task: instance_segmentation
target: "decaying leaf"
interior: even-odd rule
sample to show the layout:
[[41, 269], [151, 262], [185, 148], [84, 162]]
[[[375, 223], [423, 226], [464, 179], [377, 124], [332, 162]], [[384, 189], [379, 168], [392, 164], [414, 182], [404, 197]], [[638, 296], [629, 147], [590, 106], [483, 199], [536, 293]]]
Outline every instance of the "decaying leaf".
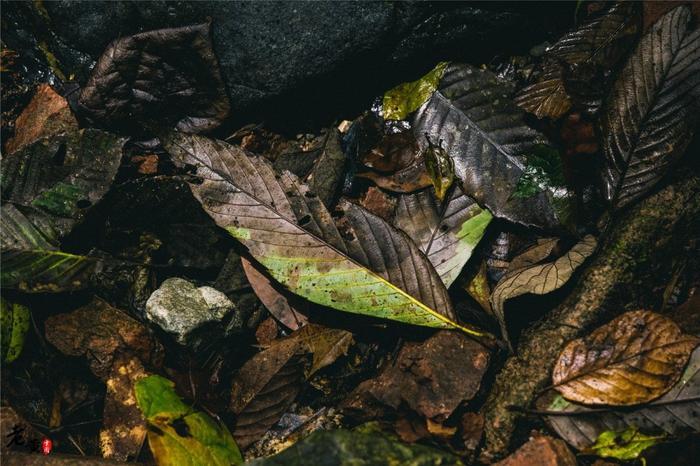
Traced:
[[[244, 364], [233, 381], [231, 397], [231, 410], [237, 415], [233, 434], [239, 445], [244, 448], [260, 438], [280, 417], [291, 404], [299, 391], [306, 371], [309, 377], [318, 370], [330, 364], [347, 351], [352, 339], [352, 334], [343, 330], [331, 329], [316, 325], [310, 324], [301, 328], [288, 337], [273, 342], [271, 346], [256, 355]], [[305, 370], [306, 362], [305, 355], [310, 353], [314, 356], [309, 370]]]
[[464, 287], [465, 291], [489, 314], [493, 313], [490, 302], [491, 290], [488, 279], [486, 261], [482, 260], [475, 274], [467, 283]]
[[700, 29], [690, 29], [691, 14], [687, 7], [678, 7], [663, 16], [640, 41], [622, 70], [607, 100], [602, 116], [603, 150], [607, 164], [601, 175], [605, 198], [616, 208], [621, 207], [639, 198], [661, 179], [671, 164], [683, 153], [695, 130], [698, 114], [698, 95], [700, 87]]
[[26, 334], [29, 329], [31, 316], [28, 308], [22, 304], [16, 303], [12, 303], [0, 296], [0, 316], [2, 336], [1, 345], [2, 349], [1, 360], [7, 363], [12, 362], [18, 358], [22, 351]]
[[193, 132], [214, 129], [228, 116], [230, 106], [219, 68], [218, 61], [212, 49], [210, 23], [175, 28], [154, 30], [120, 38], [109, 45], [94, 68], [90, 78], [80, 94], [79, 103], [81, 110], [97, 124], [139, 130], [144, 122], [173, 123], [182, 131]]
[[620, 432], [633, 426], [649, 434], [665, 435], [669, 438], [678, 437], [688, 433], [700, 433], [700, 348], [696, 348], [691, 355], [690, 361], [679, 381], [664, 395], [655, 401], [630, 408], [593, 408], [570, 402], [554, 391], [548, 392], [537, 402], [537, 406], [549, 414], [547, 420], [554, 430], [571, 445], [580, 450], [584, 450], [594, 444], [601, 433], [610, 430]]
[[578, 463], [576, 458], [566, 445], [565, 443], [560, 440], [541, 435], [531, 439], [512, 454], [503, 460], [493, 464], [493, 466], [540, 466], [544, 465], [553, 466], [576, 466]]
[[162, 359], [162, 347], [154, 340], [146, 327], [123, 312], [111, 306], [100, 299], [96, 298], [91, 303], [69, 313], [50, 316], [45, 322], [45, 335], [47, 340], [65, 354], [73, 356], [87, 355], [92, 373], [104, 380], [109, 376], [116, 358], [121, 354], [131, 354], [139, 358], [142, 362], [158, 365]]
[[570, 342], [562, 351], [555, 365], [552, 376], [554, 388], [569, 400], [585, 404], [632, 405], [652, 401], [667, 392], [680, 378], [691, 353], [700, 341], [697, 337], [683, 334], [679, 327], [670, 319], [650, 311], [634, 311], [626, 313], [594, 331], [586, 337]]
[[137, 358], [133, 357], [117, 357], [106, 381], [107, 391], [105, 397], [104, 410], [102, 419], [103, 423], [100, 432], [100, 447], [103, 457], [120, 461], [126, 461], [137, 457], [146, 438], [147, 429], [145, 420], [136, 402], [134, 387], [136, 382], [146, 377], [147, 373]]
[[436, 67], [424, 76], [415, 81], [401, 84], [390, 90], [385, 93], [382, 104], [383, 114], [384, 118], [388, 120], [401, 120], [406, 118], [410, 114], [419, 108], [430, 96], [435, 90], [448, 64], [447, 62], [439, 62]]
[[3, 289], [18, 289], [25, 292], [57, 292], [81, 289], [89, 286], [95, 273], [102, 268], [102, 262], [98, 258], [61, 252], [56, 245], [56, 234], [49, 221], [41, 221], [43, 216], [35, 214], [36, 224], [32, 223], [17, 207], [10, 203], [1, 206], [0, 222], [2, 226], [0, 230], [0, 240], [2, 247], [2, 264], [1, 281]]
[[78, 124], [70, 109], [66, 100], [54, 91], [49, 84], [40, 84], [28, 105], [16, 119], [14, 136], [5, 145], [5, 154], [12, 154], [39, 139], [56, 135], [65, 132], [74, 132], [78, 130]]
[[536, 243], [529, 247], [513, 258], [508, 267], [508, 273], [525, 267], [529, 267], [537, 264], [548, 258], [559, 242], [559, 238], [539, 238]]
[[3, 175], [1, 181], [3, 201], [35, 209], [37, 213], [30, 212], [26, 214], [34, 223], [39, 214], [50, 222], [61, 238], [67, 234], [77, 222], [83, 218], [87, 208], [98, 202], [110, 187], [121, 161], [122, 147], [127, 140], [99, 130], [87, 129], [74, 133], [62, 134], [37, 141], [11, 156], [3, 158], [1, 167]]
[[641, 28], [641, 9], [632, 2], [618, 2], [605, 13], [595, 16], [573, 31], [568, 33], [547, 50], [542, 72], [537, 81], [520, 91], [515, 100], [519, 106], [540, 118], [547, 117], [555, 119], [564, 114], [572, 105], [568, 92], [567, 82], [577, 78], [581, 69], [593, 67], [601, 67], [609, 70], [628, 49], [630, 44], [635, 40]]
[[487, 208], [495, 216], [526, 225], [554, 228], [558, 223], [549, 192], [543, 192], [526, 199], [513, 197], [516, 186], [524, 171], [525, 161], [521, 156], [537, 145], [546, 143], [544, 136], [526, 125], [524, 119], [526, 113], [511, 101], [512, 88], [499, 80], [490, 72], [465, 64], [450, 64], [445, 71], [437, 89], [426, 103], [417, 111], [413, 121], [413, 131], [422, 148], [428, 146], [424, 134], [434, 141], [443, 141], [443, 146], [454, 161], [455, 173], [465, 193]]
[[339, 310], [395, 320], [407, 323], [444, 328], [458, 328], [475, 335], [483, 334], [457, 323], [446, 289], [429, 261], [406, 235], [392, 227], [380, 218], [349, 202], [341, 202], [335, 215], [339, 217], [337, 225], [319, 199], [289, 173], [276, 175], [264, 160], [247, 154], [241, 149], [223, 142], [196, 136], [171, 133], [163, 142], [176, 163], [195, 165], [202, 182], [189, 184], [193, 193], [216, 223], [245, 245], [253, 257], [266, 268], [272, 277], [293, 292], [313, 302]]
[[226, 427], [204, 414], [183, 403], [176, 393], [172, 382], [154, 374], [137, 381], [135, 385], [135, 392], [137, 403], [148, 423], [148, 443], [158, 466], [177, 466], [185, 464], [195, 466], [229, 466], [242, 464], [243, 460], [238, 447]]
[[644, 434], [634, 427], [629, 427], [622, 432], [608, 431], [602, 432], [598, 437], [593, 445], [584, 452], [607, 458], [613, 458], [625, 461], [637, 459], [644, 450], [661, 442], [665, 437], [664, 435], [654, 436]]
[[257, 297], [274, 317], [291, 330], [296, 330], [308, 322], [307, 317], [291, 306], [287, 298], [274, 288], [267, 277], [254, 265], [247, 259], [242, 256], [241, 261], [246, 277]]
[[320, 156], [316, 160], [311, 172], [307, 178], [308, 185], [310, 190], [317, 195], [326, 207], [330, 207], [333, 203], [337, 195], [345, 174], [347, 163], [347, 159], [340, 145], [340, 134], [336, 129], [330, 128], [326, 136]]
[[395, 362], [390, 363], [376, 378], [361, 383], [344, 403], [345, 409], [361, 414], [369, 410], [377, 402], [396, 410], [405, 405], [422, 417], [439, 422], [445, 421], [461, 403], [471, 400], [479, 390], [482, 378], [489, 366], [490, 354], [485, 347], [457, 332], [440, 331], [423, 343], [407, 343], [401, 350]]
[[503, 337], [507, 339], [507, 329], [505, 323], [504, 305], [506, 300], [528, 293], [541, 295], [549, 293], [563, 286], [570, 278], [578, 267], [595, 251], [597, 244], [596, 238], [591, 235], [587, 235], [578, 243], [571, 248], [566, 254], [552, 262], [521, 268], [508, 273], [501, 279], [493, 290], [490, 300], [492, 308], [499, 321]]
[[438, 202], [431, 190], [425, 190], [414, 194], [399, 196], [394, 221], [396, 226], [408, 234], [430, 261], [445, 285], [449, 287], [457, 277], [483, 235], [492, 218], [488, 210], [483, 209], [469, 197], [463, 194], [460, 187], [456, 187], [445, 203]]

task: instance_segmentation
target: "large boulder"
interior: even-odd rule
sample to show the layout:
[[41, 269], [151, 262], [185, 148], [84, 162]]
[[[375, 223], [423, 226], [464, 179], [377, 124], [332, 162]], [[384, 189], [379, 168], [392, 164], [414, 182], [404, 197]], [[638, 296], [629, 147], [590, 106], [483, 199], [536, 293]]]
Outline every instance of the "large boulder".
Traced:
[[574, 17], [572, 4], [549, 3], [538, 5], [530, 3], [449, 2], [436, 4], [425, 2], [361, 2], [345, 1], [323, 2], [164, 2], [99, 2], [57, 1], [43, 3], [43, 7], [7, 5], [10, 20], [20, 14], [34, 16], [34, 20], [13, 23], [20, 28], [43, 23], [55, 34], [57, 54], [76, 76], [84, 76], [89, 63], [71, 57], [86, 56], [96, 59], [110, 42], [118, 37], [153, 29], [212, 21], [214, 45], [231, 98], [234, 115], [249, 122], [265, 114], [269, 122], [269, 109], [283, 121], [293, 114], [299, 124], [312, 119], [332, 117], [366, 108], [374, 95], [397, 83], [417, 77], [443, 58], [475, 62], [490, 60], [497, 53], [522, 52], [567, 27]]

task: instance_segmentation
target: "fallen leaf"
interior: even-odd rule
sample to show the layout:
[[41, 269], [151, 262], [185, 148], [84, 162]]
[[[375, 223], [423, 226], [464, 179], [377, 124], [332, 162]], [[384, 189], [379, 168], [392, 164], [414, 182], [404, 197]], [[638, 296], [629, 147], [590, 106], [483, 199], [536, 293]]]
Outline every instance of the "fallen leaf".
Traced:
[[490, 300], [492, 308], [500, 324], [503, 338], [508, 340], [507, 329], [505, 322], [504, 305], [506, 300], [528, 293], [541, 295], [549, 293], [561, 287], [568, 281], [578, 267], [595, 251], [597, 244], [596, 238], [591, 235], [587, 235], [578, 243], [571, 248], [566, 254], [552, 262], [521, 268], [508, 273], [500, 280], [492, 292]]
[[474, 275], [464, 287], [465, 291], [489, 314], [493, 314], [490, 302], [491, 289], [488, 282], [486, 261], [482, 260], [482, 261], [478, 269]]
[[415, 81], [401, 84], [386, 92], [383, 97], [382, 105], [383, 115], [386, 120], [403, 120], [410, 114], [419, 108], [430, 96], [435, 90], [448, 64], [447, 62], [439, 62], [436, 67], [424, 76]]
[[421, 158], [421, 154], [415, 137], [412, 131], [407, 130], [399, 132], [391, 132], [383, 134], [378, 143], [362, 158], [362, 163], [376, 171], [385, 175], [397, 172], [416, 164]]
[[374, 186], [370, 186], [360, 199], [359, 204], [369, 212], [380, 217], [385, 220], [390, 222], [394, 216], [397, 202], [395, 198], [389, 195], [380, 189]]
[[[193, 193], [211, 217], [244, 245], [255, 259], [265, 267], [273, 278], [293, 292], [313, 302], [339, 310], [420, 325], [445, 328], [458, 328], [475, 336], [483, 333], [457, 324], [447, 292], [430, 263], [407, 236], [355, 204], [341, 201], [336, 216], [340, 217], [337, 226], [319, 199], [289, 173], [276, 175], [263, 159], [249, 156], [237, 147], [198, 136], [171, 133], [163, 142], [176, 163], [195, 165], [203, 183], [190, 183]], [[404, 269], [406, 264], [413, 264], [409, 269]]]
[[88, 304], [69, 313], [50, 316], [45, 323], [45, 335], [47, 340], [65, 354], [73, 356], [87, 355], [90, 368], [94, 374], [103, 380], [107, 379], [119, 354], [131, 354], [137, 357], [144, 363], [158, 366], [162, 359], [162, 347], [154, 340], [146, 327], [126, 314], [98, 298]]
[[636, 427], [650, 434], [665, 435], [669, 438], [679, 437], [688, 433], [700, 433], [700, 348], [696, 348], [691, 355], [690, 361], [679, 381], [664, 395], [655, 401], [630, 408], [593, 408], [567, 401], [553, 390], [542, 396], [537, 402], [537, 406], [548, 414], [546, 420], [560, 436], [577, 449], [583, 450], [593, 445], [601, 433], [608, 430], [623, 431], [630, 427]]
[[[557, 119], [571, 108], [572, 103], [568, 91], [570, 81], [577, 78], [580, 70], [588, 66], [598, 66], [607, 70], [614, 68], [614, 64], [625, 54], [631, 44], [637, 39], [641, 26], [641, 9], [632, 2], [617, 2], [607, 11], [591, 18], [576, 29], [566, 34], [547, 50], [541, 74], [537, 81], [521, 90], [515, 98], [515, 102], [524, 109], [540, 118], [546, 117]], [[597, 92], [599, 100], [604, 88], [602, 85]], [[564, 69], [572, 71], [573, 76], [565, 75]]]
[[[296, 398], [305, 377], [309, 377], [322, 368], [330, 364], [347, 351], [352, 341], [352, 333], [343, 330], [331, 329], [309, 323], [285, 338], [273, 341], [270, 347], [257, 354], [243, 365], [235, 377], [232, 386], [230, 407], [236, 417], [233, 435], [240, 446], [245, 448], [262, 437], [265, 432], [278, 421], [280, 417]], [[312, 354], [312, 361], [307, 371], [306, 354]]]
[[357, 177], [369, 179], [379, 187], [393, 192], [404, 193], [409, 193], [432, 186], [432, 181], [426, 169], [424, 160], [421, 156], [415, 163], [392, 174], [386, 175], [370, 171], [355, 174]]
[[430, 98], [416, 113], [411, 126], [422, 149], [426, 148], [425, 133], [433, 141], [444, 141], [442, 146], [453, 159], [456, 177], [460, 180], [464, 193], [489, 210], [494, 216], [529, 226], [554, 227], [558, 224], [548, 191], [542, 192], [528, 199], [516, 198], [512, 196], [525, 168], [525, 161], [521, 156], [537, 145], [546, 143], [545, 137], [525, 124], [525, 112], [511, 101], [512, 88], [498, 79], [490, 72], [465, 64], [449, 64], [437, 88]]
[[136, 459], [146, 438], [147, 429], [145, 420], [137, 404], [134, 388], [137, 381], [147, 377], [147, 373], [138, 359], [134, 357], [119, 357], [114, 360], [114, 364], [106, 381], [107, 390], [105, 395], [104, 408], [100, 433], [100, 447], [103, 457], [120, 461], [124, 461]]
[[609, 431], [602, 432], [591, 447], [584, 452], [606, 458], [613, 458], [625, 461], [637, 459], [644, 450], [661, 442], [666, 436], [650, 436], [639, 432], [637, 428], [630, 427], [621, 432]]
[[0, 310], [2, 337], [2, 353], [1, 358], [3, 362], [8, 363], [15, 361], [20, 355], [22, 351], [26, 334], [29, 329], [31, 317], [29, 309], [22, 304], [10, 302], [4, 298], [0, 297]]
[[429, 189], [415, 194], [399, 196], [394, 221], [396, 226], [408, 234], [430, 261], [446, 287], [450, 286], [457, 277], [477, 246], [492, 218], [488, 210], [484, 210], [470, 198], [462, 193], [461, 189], [456, 186], [447, 201], [441, 204]]
[[0, 219], [0, 242], [2, 246], [2, 264], [1, 281], [3, 289], [18, 289], [24, 292], [31, 293], [59, 292], [86, 288], [91, 284], [96, 272], [102, 268], [102, 262], [99, 258], [67, 253], [58, 250], [56, 233], [48, 221], [40, 221], [43, 217], [35, 214], [35, 224], [31, 221], [16, 207], [11, 203], [2, 204]]
[[539, 238], [536, 243], [526, 249], [513, 258], [508, 267], [508, 272], [510, 272], [535, 265], [548, 258], [559, 242], [559, 238]]
[[614, 208], [623, 207], [642, 196], [661, 179], [673, 162], [683, 154], [695, 131], [698, 112], [697, 96], [700, 72], [700, 29], [689, 29], [691, 17], [690, 10], [685, 7], [678, 7], [663, 16], [640, 41], [619, 75], [604, 108], [601, 121], [603, 139], [602, 146], [607, 164], [601, 174], [604, 196]]
[[512, 454], [503, 460], [492, 464], [494, 466], [576, 466], [577, 462], [576, 458], [563, 441], [545, 436], [538, 436], [531, 439]]
[[158, 466], [187, 464], [193, 466], [226, 466], [243, 464], [243, 460], [239, 450], [231, 435], [225, 426], [215, 421], [205, 414], [194, 410], [183, 403], [175, 392], [173, 383], [162, 377], [154, 375], [138, 380], [135, 385], [135, 392], [137, 403], [148, 423], [148, 441], [155, 460]]
[[330, 207], [335, 201], [345, 175], [347, 163], [347, 159], [340, 145], [340, 135], [338, 131], [333, 128], [329, 129], [325, 139], [321, 153], [317, 159], [306, 181], [307, 181], [310, 191], [317, 195], [326, 207]]
[[70, 109], [66, 100], [61, 96], [48, 84], [40, 84], [28, 105], [16, 119], [14, 135], [5, 145], [5, 156], [14, 153], [39, 139], [52, 136], [66, 132], [74, 132], [78, 130], [78, 124]]
[[439, 422], [445, 421], [459, 405], [472, 399], [479, 390], [483, 376], [489, 366], [490, 354], [485, 347], [462, 334], [455, 332], [440, 331], [423, 343], [407, 343], [400, 351], [395, 362], [385, 367], [378, 377], [366, 381], [359, 385], [343, 404], [346, 410], [362, 414], [374, 403], [378, 402], [395, 410], [404, 405], [424, 418]]
[[562, 351], [554, 367], [552, 376], [554, 388], [569, 400], [586, 404], [601, 404], [623, 406], [649, 402], [666, 393], [679, 379], [692, 351], [700, 342], [699, 338], [689, 335], [684, 335], [678, 326], [668, 318], [650, 311], [632, 311], [622, 315], [583, 338], [570, 342]]
[[83, 219], [89, 207], [97, 203], [108, 190], [117, 172], [121, 161], [122, 149], [126, 139], [98, 130], [88, 129], [73, 133], [57, 135], [37, 141], [9, 157], [3, 157], [1, 165], [3, 175], [1, 182], [3, 200], [32, 209], [25, 214], [34, 222], [49, 222], [61, 238], [69, 233], [75, 225]]
[[93, 69], [92, 74], [82, 91], [78, 100], [81, 111], [94, 122], [104, 126], [140, 131], [144, 123], [175, 124], [180, 131], [194, 132], [210, 130], [218, 126], [229, 114], [230, 106], [219, 68], [218, 61], [212, 49], [210, 23], [149, 31], [117, 39], [108, 46]]
[[256, 268], [248, 259], [241, 257], [241, 262], [247, 278], [253, 290], [258, 298], [274, 317], [291, 330], [296, 330], [308, 322], [307, 317], [291, 306], [287, 298], [281, 293], [275, 289], [273, 285], [265, 275]]

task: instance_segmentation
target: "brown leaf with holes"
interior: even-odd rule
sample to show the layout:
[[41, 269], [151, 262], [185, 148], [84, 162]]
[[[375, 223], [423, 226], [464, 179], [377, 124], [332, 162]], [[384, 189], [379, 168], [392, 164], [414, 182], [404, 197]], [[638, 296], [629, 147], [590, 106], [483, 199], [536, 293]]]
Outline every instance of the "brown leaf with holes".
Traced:
[[45, 323], [45, 338], [65, 354], [72, 356], [84, 355], [88, 358], [90, 368], [94, 374], [106, 381], [119, 354], [130, 354], [137, 357], [146, 364], [159, 365], [162, 361], [163, 350], [160, 344], [153, 339], [148, 329], [142, 324], [99, 298], [95, 298], [92, 302], [72, 312], [49, 317]]
[[697, 337], [683, 334], [679, 327], [670, 319], [650, 311], [639, 310], [626, 313], [597, 329], [587, 336], [570, 342], [562, 351], [555, 365], [552, 376], [554, 388], [569, 400], [586, 404], [599, 404], [623, 406], [649, 402], [666, 393], [679, 379], [692, 351], [700, 341]]
[[140, 361], [133, 357], [120, 357], [115, 361], [106, 383], [107, 389], [103, 414], [103, 423], [100, 432], [100, 447], [104, 458], [125, 461], [136, 458], [146, 437], [146, 422], [136, 402], [134, 387], [135, 382], [148, 375]]
[[71, 111], [66, 100], [52, 89], [49, 84], [40, 84], [28, 105], [16, 119], [14, 136], [6, 143], [5, 150], [6, 154], [12, 154], [33, 142], [44, 137], [49, 137], [64, 132], [78, 131], [78, 123]]

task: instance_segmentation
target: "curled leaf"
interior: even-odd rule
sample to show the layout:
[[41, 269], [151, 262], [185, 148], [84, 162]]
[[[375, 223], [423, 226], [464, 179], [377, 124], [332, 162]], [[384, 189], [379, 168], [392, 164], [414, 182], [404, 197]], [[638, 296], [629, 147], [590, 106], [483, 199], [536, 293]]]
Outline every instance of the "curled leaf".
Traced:
[[214, 420], [204, 413], [193, 410], [190, 406], [184, 404], [175, 392], [173, 382], [156, 375], [139, 379], [135, 385], [136, 400], [148, 424], [148, 443], [158, 466], [173, 466], [185, 464], [195, 466], [220, 466], [241, 465], [243, 461], [240, 451], [226, 427]]
[[685, 335], [673, 321], [661, 315], [648, 311], [634, 311], [626, 313], [594, 331], [586, 337], [570, 342], [562, 351], [555, 365], [552, 376], [554, 388], [569, 400], [587, 404], [632, 405], [652, 401], [667, 392], [679, 379], [692, 351], [700, 341], [697, 337]]
[[498, 283], [494, 289], [490, 299], [493, 310], [500, 323], [503, 336], [507, 340], [507, 329], [505, 324], [504, 305], [506, 300], [528, 293], [541, 295], [549, 293], [561, 287], [568, 281], [575, 271], [594, 251], [597, 245], [597, 239], [591, 235], [587, 235], [580, 242], [575, 245], [563, 256], [552, 262], [523, 268], [507, 273]]
[[607, 164], [601, 175], [605, 198], [616, 208], [622, 207], [639, 198], [661, 179], [669, 167], [684, 151], [695, 131], [698, 114], [698, 95], [700, 83], [700, 29], [690, 29], [691, 12], [687, 7], [680, 6], [665, 14], [640, 41], [622, 70], [606, 103], [602, 116], [603, 150]]
[[624, 461], [632, 460], [638, 458], [644, 450], [661, 442], [665, 437], [664, 435], [656, 436], [647, 435], [639, 432], [637, 428], [631, 426], [621, 432], [611, 431], [607, 431], [600, 433], [596, 441], [586, 452], [594, 454], [602, 457], [618, 459]]

